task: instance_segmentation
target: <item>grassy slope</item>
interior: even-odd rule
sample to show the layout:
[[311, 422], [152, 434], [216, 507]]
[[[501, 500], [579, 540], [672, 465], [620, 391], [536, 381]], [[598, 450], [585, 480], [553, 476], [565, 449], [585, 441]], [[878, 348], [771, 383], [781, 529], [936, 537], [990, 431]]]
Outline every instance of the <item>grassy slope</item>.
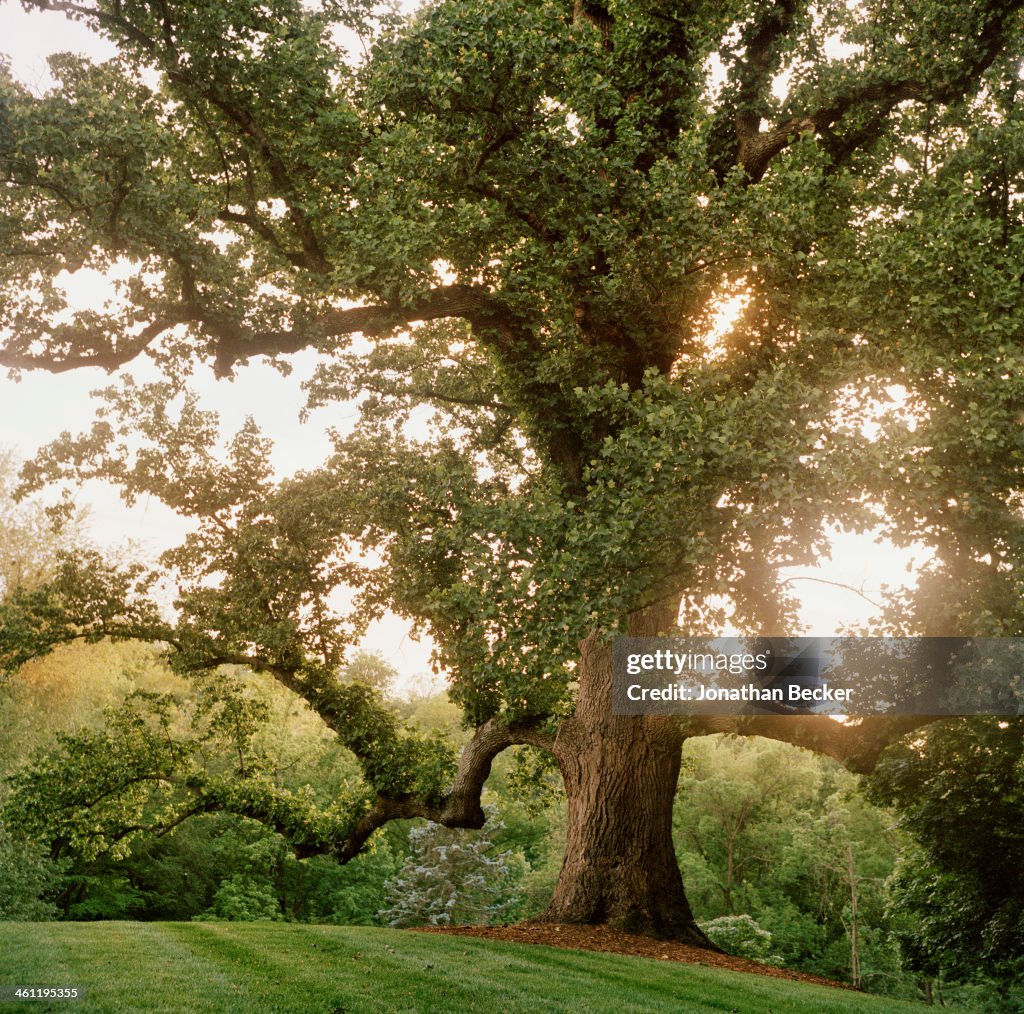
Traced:
[[0, 1010], [85, 1012], [174, 1011], [334, 1012], [447, 1011], [491, 1014], [577, 1011], [640, 1012], [725, 1011], [809, 1014], [885, 1014], [920, 1012], [923, 1007], [787, 981], [652, 960], [370, 928], [246, 923], [118, 923], [80, 924], [0, 923], [0, 985], [85, 986], [85, 1001], [0, 1005]]

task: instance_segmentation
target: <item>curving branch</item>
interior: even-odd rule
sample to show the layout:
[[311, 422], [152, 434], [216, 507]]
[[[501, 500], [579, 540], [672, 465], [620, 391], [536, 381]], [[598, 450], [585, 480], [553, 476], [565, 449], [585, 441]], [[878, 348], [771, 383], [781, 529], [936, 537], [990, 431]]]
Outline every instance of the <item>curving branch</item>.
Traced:
[[[280, 684], [305, 699], [357, 759], [376, 798], [364, 813], [347, 814], [318, 810], [261, 778], [219, 779], [186, 764], [189, 752], [184, 743], [162, 743], [172, 751], [142, 756], [131, 770], [118, 770], [89, 796], [65, 807], [89, 811], [102, 802], [142, 784], [176, 784], [191, 796], [186, 810], [173, 809], [166, 827], [118, 823], [112, 836], [107, 828], [97, 834], [116, 840], [143, 830], [162, 834], [193, 814], [221, 810], [252, 818], [284, 835], [299, 858], [322, 854], [347, 862], [359, 854], [374, 831], [393, 819], [426, 818], [450, 827], [479, 828], [486, 822], [480, 796], [497, 754], [514, 745], [530, 745], [553, 751], [554, 739], [541, 718], [508, 723], [494, 717], [481, 725], [461, 753], [450, 787], [417, 782], [417, 772], [402, 765], [416, 766], [415, 751], [403, 762], [403, 748], [411, 744], [393, 713], [364, 686], [340, 683], [332, 671], [304, 669], [243, 652], [216, 652], [215, 645], [197, 646], [165, 626], [148, 622], [148, 616], [126, 615], [121, 596], [94, 595], [92, 617], [82, 604], [80, 622], [73, 622], [58, 607], [48, 626], [32, 607], [42, 604], [52, 610], [57, 597], [50, 586], [39, 593], [17, 596], [0, 611], [0, 655], [8, 672], [62, 643], [102, 637], [163, 642], [193, 671], [237, 664], [272, 675]], [[423, 784], [423, 789], [404, 791], [412, 783]], [[20, 643], [28, 638], [30, 652]], [[203, 657], [193, 657], [198, 647]]]
[[452, 789], [437, 802], [411, 796], [393, 796], [380, 792], [371, 807], [349, 827], [339, 826], [337, 835], [318, 833], [311, 838], [309, 824], [300, 811], [293, 813], [276, 798], [266, 799], [260, 793], [250, 796], [236, 787], [225, 793], [200, 788], [200, 797], [207, 795], [211, 802], [202, 809], [214, 806], [260, 821], [283, 835], [299, 859], [315, 855], [331, 855], [344, 864], [358, 856], [373, 833], [392, 820], [422, 818], [453, 828], [479, 829], [485, 824], [485, 814], [481, 805], [481, 793], [495, 756], [513, 745], [530, 745], [553, 750], [553, 737], [544, 731], [539, 722], [507, 725], [493, 718], [479, 728], [463, 750]]
[[[209, 338], [217, 377], [229, 377], [236, 366], [255, 356], [289, 354], [315, 346], [327, 339], [359, 333], [375, 336], [414, 322], [454, 317], [487, 327], [502, 317], [502, 310], [486, 289], [459, 284], [435, 288], [410, 304], [388, 303], [328, 311], [291, 329], [257, 331], [246, 327], [236, 320], [214, 313], [194, 304], [182, 304], [159, 315], [136, 336], [125, 339], [103, 351], [75, 353], [61, 356], [0, 348], [0, 366], [16, 369], [39, 369], [57, 373], [88, 367], [98, 367], [111, 372], [137, 358], [167, 331], [178, 325], [190, 324]], [[74, 346], [94, 348], [103, 344], [107, 335], [84, 331], [70, 338]]]
[[708, 716], [686, 724], [690, 734], [730, 733], [747, 736], [759, 736], [784, 742], [830, 756], [855, 773], [868, 774], [873, 771], [883, 751], [906, 734], [938, 720], [943, 716], [914, 715], [894, 716], [873, 716], [841, 722], [823, 715], [800, 715], [788, 716], [758, 715], [754, 716]]
[[[413, 795], [378, 792], [374, 804], [340, 840], [324, 840], [315, 849], [321, 853], [331, 853], [344, 862], [356, 857], [375, 830], [394, 819], [426, 818], [449, 827], [481, 828], [485, 821], [481, 793], [497, 755], [512, 746], [529, 745], [554, 752], [556, 739], [540, 718], [506, 723], [496, 716], [478, 726], [472, 738], [462, 749], [453, 781], [448, 791], [435, 800], [420, 798]], [[364, 746], [359, 736], [352, 736], [351, 708], [343, 698], [343, 688], [333, 680], [319, 681], [304, 677], [297, 667], [286, 666], [244, 653], [226, 653], [211, 656], [191, 667], [207, 669], [229, 664], [245, 666], [272, 675], [282, 686], [302, 697], [365, 767], [375, 765], [377, 745]], [[248, 805], [243, 814], [262, 821], [258, 809]], [[274, 828], [289, 838], [288, 828], [274, 824]], [[298, 843], [303, 855], [310, 855], [309, 846]], [[391, 732], [397, 738], [397, 728]]]
[[[96, 367], [112, 372], [138, 357], [167, 331], [178, 325], [195, 321], [194, 312], [185, 308], [159, 315], [135, 337], [127, 338], [104, 351], [75, 353], [58, 358], [42, 353], [34, 353], [0, 348], [0, 366], [16, 370], [45, 370], [52, 373], [60, 373], [83, 368]], [[73, 339], [75, 345], [90, 347], [102, 345], [105, 335], [83, 332]]]
[[454, 828], [478, 829], [485, 824], [485, 815], [480, 802], [480, 795], [495, 756], [512, 745], [532, 745], [551, 750], [554, 741], [538, 724], [518, 723], [509, 726], [492, 719], [480, 727], [464, 749], [452, 790], [440, 802], [434, 803], [412, 797], [393, 797], [380, 793], [368, 810], [352, 823], [336, 818], [324, 818], [323, 814], [312, 820], [305, 807], [292, 797], [269, 791], [266, 785], [255, 784], [250, 792], [245, 782], [228, 783], [193, 774], [191, 788], [195, 801], [166, 828], [145, 827], [148, 832], [163, 833], [193, 815], [216, 810], [230, 812], [255, 820], [274, 830], [286, 839], [297, 858], [303, 859], [318, 855], [328, 855], [345, 864], [359, 855], [374, 832], [392, 820], [423, 818]]
[[[991, 0], [985, 25], [969, 58], [940, 81], [932, 82], [921, 76], [899, 75], [865, 77], [851, 82], [827, 104], [762, 130], [760, 126], [773, 76], [779, 69], [783, 47], [804, 5], [794, 0], [778, 0], [751, 25], [745, 37], [745, 59], [739, 71], [739, 84], [733, 111], [736, 159], [751, 182], [760, 182], [772, 159], [804, 133], [822, 133], [834, 162], [838, 165], [882, 133], [890, 113], [905, 100], [948, 104], [965, 96], [1003, 50], [1012, 19], [1022, 10], [1020, 0]], [[868, 111], [868, 123], [845, 138], [834, 137], [830, 129], [852, 113]]]
[[543, 728], [542, 720], [524, 721], [507, 724], [494, 717], [478, 727], [472, 739], [463, 748], [453, 788], [446, 797], [440, 809], [440, 822], [451, 827], [482, 827], [484, 816], [480, 803], [480, 793], [490, 772], [493, 759], [504, 750], [514, 745], [531, 745], [549, 751], [554, 751], [555, 736]]
[[480, 802], [482, 788], [490, 772], [493, 760], [500, 752], [514, 745], [531, 745], [550, 750], [554, 744], [553, 737], [542, 730], [539, 723], [516, 723], [508, 726], [494, 718], [479, 727], [461, 754], [456, 779], [450, 792], [436, 805], [412, 798], [393, 798], [379, 794], [374, 804], [359, 820], [352, 831], [338, 847], [329, 850], [342, 862], [347, 862], [358, 855], [374, 831], [395, 819], [424, 818], [451, 828], [479, 829], [485, 824], [485, 815]]

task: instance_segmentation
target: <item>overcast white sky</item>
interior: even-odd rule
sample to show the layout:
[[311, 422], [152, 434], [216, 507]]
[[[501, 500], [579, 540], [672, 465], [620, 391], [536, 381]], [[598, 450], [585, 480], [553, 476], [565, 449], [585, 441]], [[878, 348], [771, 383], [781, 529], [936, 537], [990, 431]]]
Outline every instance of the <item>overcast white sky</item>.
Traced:
[[[343, 405], [316, 412], [305, 425], [297, 419], [303, 403], [299, 382], [312, 368], [311, 358], [296, 357], [294, 374], [286, 379], [265, 365], [255, 364], [240, 370], [233, 382], [217, 382], [210, 376], [196, 379], [204, 407], [216, 409], [221, 415], [225, 434], [235, 433], [247, 414], [252, 416], [275, 443], [274, 465], [282, 475], [318, 465], [330, 447], [324, 432], [328, 425], [344, 430], [356, 418], [353, 408]], [[15, 448], [24, 458], [65, 429], [76, 432], [89, 426], [94, 411], [88, 393], [114, 381], [101, 370], [83, 370], [60, 375], [26, 374], [17, 384], [0, 374], [0, 446]], [[71, 49], [101, 60], [112, 53], [111, 45], [58, 13], [26, 13], [18, 3], [0, 0], [0, 50], [8, 54], [17, 77], [42, 91], [50, 84], [46, 55]], [[186, 528], [181, 520], [157, 502], [143, 503], [130, 512], [121, 504], [113, 490], [92, 484], [81, 492], [81, 502], [90, 504], [93, 539], [106, 546], [122, 545], [132, 539], [148, 556], [176, 542]], [[884, 580], [893, 585], [906, 581], [906, 556], [867, 537], [843, 537], [836, 540], [833, 560], [815, 571], [794, 571], [863, 589], [870, 597]], [[803, 597], [803, 618], [810, 634], [823, 636], [834, 633], [839, 624], [866, 620], [874, 611], [860, 596], [826, 584], [801, 582], [794, 587]], [[394, 618], [375, 627], [365, 646], [382, 652], [408, 680], [428, 671], [429, 646], [411, 641], [402, 622]]]

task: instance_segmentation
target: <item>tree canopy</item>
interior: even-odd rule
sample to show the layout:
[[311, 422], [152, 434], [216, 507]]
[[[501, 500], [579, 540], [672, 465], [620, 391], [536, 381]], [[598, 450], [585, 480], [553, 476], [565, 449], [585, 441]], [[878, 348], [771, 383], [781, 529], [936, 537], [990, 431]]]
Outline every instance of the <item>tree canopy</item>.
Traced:
[[[44, 448], [23, 474], [28, 490], [53, 480], [115, 479], [128, 500], [151, 494], [197, 522], [193, 535], [161, 560], [178, 584], [173, 620], [150, 601], [155, 575], [68, 556], [53, 583], [9, 597], [0, 642], [9, 669], [69, 637], [129, 636], [167, 643], [174, 667], [204, 679], [228, 663], [265, 671], [305, 699], [360, 761], [364, 785], [326, 811], [247, 776], [210, 782], [164, 734], [159, 702], [120, 729], [145, 759], [132, 793], [148, 778], [172, 787], [167, 820], [194, 808], [232, 808], [278, 826], [303, 852], [352, 857], [385, 820], [423, 815], [455, 827], [482, 823], [479, 795], [495, 754], [516, 743], [552, 751], [570, 792], [569, 855], [554, 913], [685, 931], [681, 886], [648, 875], [673, 864], [666, 822], [684, 736], [733, 728], [812, 746], [864, 771], [912, 721], [745, 718], [715, 723], [615, 720], [607, 713], [608, 643], [617, 633], [714, 632], [724, 619], [767, 634], [792, 631], [795, 607], [776, 572], [825, 551], [824, 522], [881, 527], [895, 542], [925, 541], [936, 555], [913, 600], [893, 604], [887, 628], [908, 633], [1018, 633], [1022, 382], [1021, 5], [1010, 0], [691, 3], [449, 0], [400, 18], [364, 2], [36, 0], [27, 6], [64, 11], [114, 40], [121, 55], [98, 66], [69, 54], [52, 61], [58, 87], [38, 96], [6, 75], [0, 93], [2, 364], [16, 371], [97, 366], [119, 372], [90, 431]], [[276, 482], [267, 463], [267, 442], [250, 424], [217, 456], [217, 422], [186, 391], [195, 369], [243, 381], [246, 361], [312, 349], [322, 361], [307, 389], [311, 406], [358, 399], [361, 416], [321, 468]], [[337, 679], [347, 651], [385, 609], [431, 634], [451, 691], [476, 733], [458, 757], [443, 742], [405, 730], [367, 685]], [[63, 272], [130, 266], [108, 306], [67, 307]], [[124, 369], [145, 357], [166, 375], [160, 383], [136, 383]], [[903, 409], [869, 423], [894, 384], [906, 391]], [[331, 32], [339, 26], [365, 40], [365, 57], [345, 53]], [[616, 817], [605, 827], [586, 806], [595, 797]], [[715, 331], [720, 309], [730, 301], [737, 315]], [[649, 769], [617, 779], [649, 754]], [[109, 835], [131, 834], [128, 816]]]

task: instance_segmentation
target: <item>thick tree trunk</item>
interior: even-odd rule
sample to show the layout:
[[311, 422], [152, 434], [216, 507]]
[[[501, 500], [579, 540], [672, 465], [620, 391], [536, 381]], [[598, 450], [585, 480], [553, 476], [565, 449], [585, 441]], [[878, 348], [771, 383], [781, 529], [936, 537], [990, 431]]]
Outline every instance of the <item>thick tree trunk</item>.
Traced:
[[654, 717], [616, 717], [611, 714], [611, 647], [589, 640], [582, 645], [579, 704], [573, 717], [561, 724], [555, 746], [568, 800], [567, 850], [552, 901], [542, 918], [549, 921], [610, 924], [620, 929], [683, 941], [706, 947], [712, 946], [695, 922], [684, 891], [672, 839], [672, 809], [679, 771], [682, 735], [674, 719]]

